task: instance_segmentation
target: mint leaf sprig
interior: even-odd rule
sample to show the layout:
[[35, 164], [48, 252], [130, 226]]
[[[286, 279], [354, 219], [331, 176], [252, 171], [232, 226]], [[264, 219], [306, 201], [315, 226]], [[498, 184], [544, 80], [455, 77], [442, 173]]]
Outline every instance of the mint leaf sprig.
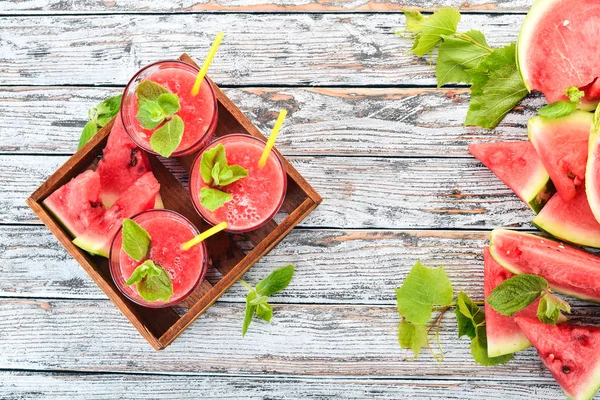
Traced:
[[88, 117], [90, 121], [83, 128], [78, 145], [78, 150], [84, 145], [96, 134], [98, 130], [106, 125], [110, 120], [116, 116], [120, 108], [122, 96], [121, 94], [109, 98], [103, 101], [96, 106], [88, 111]]
[[213, 148], [204, 152], [201, 161], [201, 176], [203, 180], [209, 187], [203, 187], [200, 192], [201, 200], [201, 204], [210, 211], [214, 211], [232, 199], [231, 194], [222, 191], [217, 188], [226, 186], [248, 175], [248, 171], [240, 165], [235, 165], [229, 166], [227, 162], [225, 149], [223, 145], [219, 144]]
[[551, 118], [561, 118], [570, 115], [579, 108], [581, 102], [581, 98], [584, 97], [585, 93], [576, 87], [572, 86], [565, 90], [565, 94], [570, 100], [560, 100], [542, 107], [537, 111], [540, 116]]
[[180, 109], [179, 97], [175, 94], [170, 92], [164, 87], [152, 81], [147, 80], [142, 82], [137, 86], [136, 91], [138, 110], [136, 117], [142, 128], [153, 131], [150, 141], [151, 148], [159, 154], [165, 157], [170, 157], [173, 152], [177, 149], [182, 139], [184, 131], [184, 121], [176, 114]]
[[253, 287], [243, 280], [239, 281], [249, 292], [246, 298], [246, 306], [245, 315], [242, 328], [242, 335], [244, 337], [255, 315], [266, 322], [270, 322], [273, 314], [273, 310], [271, 306], [268, 302], [268, 297], [281, 291], [287, 287], [293, 278], [294, 270], [294, 265], [288, 265], [275, 270]]

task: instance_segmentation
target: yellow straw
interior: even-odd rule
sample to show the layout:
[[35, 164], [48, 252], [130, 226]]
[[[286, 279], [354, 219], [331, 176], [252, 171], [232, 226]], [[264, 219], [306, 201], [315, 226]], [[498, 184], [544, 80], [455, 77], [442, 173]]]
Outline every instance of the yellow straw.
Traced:
[[209, 229], [185, 243], [182, 244], [182, 250], [188, 250], [195, 245], [196, 245], [215, 234], [227, 228], [227, 222], [222, 222], [217, 225]]
[[199, 92], [202, 83], [210, 65], [224, 36], [223, 32], [218, 32], [216, 37], [202, 66], [197, 76], [193, 87], [191, 92], [192, 96], [196, 96]]
[[269, 154], [273, 147], [278, 135], [285, 118], [287, 114], [287, 109], [281, 110], [270, 136], [267, 142], [264, 150], [258, 163], [258, 168], [263, 168], [266, 164]]

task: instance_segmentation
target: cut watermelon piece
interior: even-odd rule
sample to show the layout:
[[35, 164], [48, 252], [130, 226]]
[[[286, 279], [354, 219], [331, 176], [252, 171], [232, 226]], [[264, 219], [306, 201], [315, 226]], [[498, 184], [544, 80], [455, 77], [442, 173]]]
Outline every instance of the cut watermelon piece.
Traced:
[[586, 186], [586, 192], [587, 198], [591, 211], [595, 217], [596, 221], [600, 222], [600, 143], [599, 139], [600, 131], [600, 107], [594, 115], [593, 120], [592, 127], [590, 130], [588, 150], [588, 158], [586, 168], [586, 173], [585, 178], [587, 183]]
[[564, 98], [564, 91], [571, 86], [580, 88], [592, 83], [600, 74], [600, 67], [593, 60], [600, 58], [600, 48], [597, 44], [597, 39], [600, 35], [600, 1], [587, 1], [573, 2], [558, 0], [537, 0], [530, 10], [521, 28], [517, 46], [517, 63], [525, 85], [530, 91], [535, 90], [542, 92], [550, 103]]
[[146, 153], [135, 144], [130, 138], [123, 125], [120, 113], [115, 118], [113, 126], [102, 154], [102, 158], [99, 162], [96, 170], [100, 176], [102, 192], [101, 194], [102, 200], [106, 208], [110, 208], [119, 197], [124, 192], [142, 176], [152, 170]]
[[589, 326], [581, 326], [563, 323], [555, 326], [542, 323], [538, 319], [519, 317], [516, 322], [537, 350], [539, 357], [569, 398], [575, 400], [590, 400], [600, 388], [600, 328]]
[[[517, 352], [527, 348], [532, 345], [513, 319], [518, 316], [536, 317], [539, 300], [536, 301], [517, 313], [512, 317], [505, 316], [495, 311], [489, 304], [485, 303], [485, 315], [488, 351], [488, 357], [496, 357]], [[487, 300], [493, 289], [502, 282], [514, 276], [513, 274], [504, 268], [493, 259], [489, 252], [487, 245], [484, 249], [484, 298]]]
[[533, 274], [542, 276], [547, 280], [551, 288], [558, 292], [585, 300], [596, 302], [600, 302], [600, 258], [581, 250], [550, 239], [526, 233], [500, 229], [495, 229], [490, 235], [490, 253], [495, 260], [506, 269], [515, 274]]
[[600, 225], [594, 216], [588, 202], [585, 189], [581, 188], [572, 200], [566, 202], [558, 195], [553, 196], [548, 202], [544, 208], [532, 221], [538, 228], [546, 232], [559, 239], [572, 243], [584, 246], [600, 248]]
[[567, 202], [576, 196], [577, 189], [583, 185], [588, 154], [588, 143], [593, 114], [583, 111], [577, 111], [563, 118], [547, 118], [538, 116], [528, 120], [528, 131], [529, 137], [560, 196]]
[[580, 100], [580, 109], [587, 111], [594, 111], [597, 107], [600, 102], [600, 79], [596, 78], [593, 82], [586, 86], [579, 89], [586, 94]]
[[73, 241], [76, 245], [92, 254], [99, 255], [105, 257], [109, 256], [110, 247], [115, 236], [122, 224], [124, 218], [129, 218], [139, 213], [153, 208], [160, 186], [158, 182], [150, 171], [137, 180], [130, 188], [126, 190], [105, 214], [103, 218], [95, 224], [90, 226], [83, 234], [79, 236]]
[[82, 173], [58, 189], [44, 200], [43, 203], [48, 210], [54, 215], [73, 237], [79, 236], [91, 225], [101, 219], [105, 212], [105, 209], [100, 199], [100, 177], [96, 172], [89, 170]]
[[555, 190], [548, 174], [530, 141], [522, 141], [520, 142], [503, 142], [479, 144], [470, 144], [468, 148], [470, 153], [479, 160], [488, 168], [524, 202], [530, 206], [537, 214], [553, 194]]

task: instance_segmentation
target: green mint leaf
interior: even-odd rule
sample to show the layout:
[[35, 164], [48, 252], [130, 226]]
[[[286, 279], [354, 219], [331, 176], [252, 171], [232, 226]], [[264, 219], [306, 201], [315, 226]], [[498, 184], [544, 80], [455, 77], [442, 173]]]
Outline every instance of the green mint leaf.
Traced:
[[264, 303], [256, 306], [256, 313], [257, 317], [269, 323], [270, 323], [273, 313], [272, 307], [268, 303]]
[[212, 212], [224, 205], [226, 203], [232, 200], [231, 194], [213, 188], [203, 187], [200, 193], [201, 199], [201, 203], [204, 207]]
[[220, 172], [219, 177], [219, 186], [226, 186], [234, 182], [247, 176], [248, 175], [248, 171], [240, 165], [236, 165], [230, 166], [225, 165]]
[[166, 93], [162, 93], [157, 99], [157, 103], [162, 109], [165, 115], [172, 115], [176, 113], [176, 112], [180, 110], [180, 105], [178, 96], [176, 94]]
[[403, 10], [406, 20], [406, 29], [413, 33], [419, 33], [421, 29], [421, 22], [425, 19], [422, 14], [418, 11], [411, 11]]
[[572, 86], [565, 90], [565, 94], [569, 99], [571, 102], [578, 103], [582, 97], [584, 97], [585, 93], [577, 88], [577, 87]]
[[227, 165], [226, 155], [224, 147], [221, 143], [213, 148], [204, 152], [202, 155], [201, 164], [201, 175], [205, 184], [212, 185], [212, 172], [215, 164]]
[[538, 307], [537, 314], [538, 319], [542, 322], [547, 324], [556, 325], [562, 316], [561, 312], [571, 313], [571, 308], [569, 304], [565, 301], [547, 292], [541, 297]]
[[172, 282], [168, 274], [164, 269], [157, 265], [151, 260], [146, 260], [145, 262], [136, 268], [126, 283], [126, 285], [136, 284], [136, 288], [141, 297], [148, 301], [155, 301], [162, 300], [163, 302], [167, 302], [173, 294], [173, 287]]
[[111, 97], [105, 100], [99, 104], [95, 109], [95, 118], [96, 122], [99, 127], [104, 127], [110, 120], [116, 116], [120, 108], [122, 96], [120, 93], [119, 95]]
[[548, 289], [548, 282], [543, 278], [536, 275], [525, 274], [521, 275], [517, 275], [499, 284], [492, 292], [486, 301], [491, 307], [502, 315], [511, 316], [515, 313], [528, 306], [541, 296], [543, 290]]
[[251, 302], [257, 298], [258, 294], [252, 288], [246, 298], [246, 305], [245, 316], [243, 321], [242, 332], [242, 336], [245, 336], [246, 333], [254, 315], [257, 307], [256, 305], [252, 305]]
[[137, 120], [144, 129], [154, 129], [162, 123], [165, 119], [166, 115], [164, 114], [163, 109], [159, 106], [157, 102], [148, 100], [141, 104], [136, 115]]
[[164, 125], [155, 131], [152, 135], [150, 140], [150, 144], [153, 150], [164, 157], [170, 157], [179, 145], [183, 136], [184, 128], [184, 122], [178, 115], [174, 115], [171, 120], [167, 121]]
[[146, 262], [136, 267], [129, 279], [126, 281], [125, 285], [127, 286], [141, 282], [143, 278], [152, 273], [157, 273], [153, 269], [154, 263], [150, 264]]
[[450, 36], [456, 33], [456, 29], [461, 17], [460, 13], [456, 10], [451, 8], [443, 8], [419, 22], [418, 34], [411, 50], [416, 56], [423, 56], [433, 50], [442, 40], [442, 35]]
[[147, 254], [150, 246], [151, 240], [150, 236], [147, 231], [131, 219], [125, 218], [122, 227], [122, 249], [132, 258], [137, 261], [141, 261]]
[[410, 322], [417, 324], [424, 324], [431, 318], [433, 306], [447, 306], [452, 302], [453, 292], [453, 288], [449, 279], [446, 273], [442, 267], [436, 268], [427, 268], [417, 261], [406, 278], [401, 287], [396, 289], [398, 312]]
[[96, 122], [92, 121], [89, 121], [84, 127], [84, 128], [81, 134], [78, 146], [78, 151], [84, 145], [97, 133], [98, 129]]
[[266, 304], [268, 301], [268, 297], [266, 296], [260, 296], [251, 301], [250, 302], [251, 305], [255, 305]]
[[504, 355], [496, 357], [489, 357], [487, 347], [487, 337], [485, 325], [484, 325], [477, 328], [477, 333], [476, 338], [472, 339], [470, 347], [472, 356], [477, 363], [487, 367], [490, 366], [494, 366], [506, 363], [514, 358], [513, 354]]
[[149, 80], [145, 80], [138, 85], [136, 89], [136, 95], [138, 99], [138, 105], [139, 105], [147, 100], [153, 101], [157, 101], [161, 94], [170, 93], [167, 89], [159, 84]]
[[281, 291], [287, 287], [291, 281], [295, 270], [293, 265], [288, 265], [277, 269], [270, 273], [267, 277], [262, 280], [256, 285], [256, 289], [257, 293], [263, 296], [270, 296]]
[[212, 170], [211, 175], [213, 181], [213, 185], [215, 186], [219, 186], [220, 184], [220, 179], [219, 179], [221, 171], [221, 164], [217, 163], [215, 163]]
[[438, 55], [436, 62], [436, 73], [438, 88], [448, 83], [471, 83], [472, 79], [467, 70], [477, 67], [482, 60], [488, 56], [491, 52], [484, 36], [480, 31], [472, 30], [457, 37], [442, 35], [443, 41], [439, 48]]
[[570, 101], [558, 101], [542, 107], [537, 111], [540, 116], [552, 118], [561, 118], [569, 115], [576, 111], [578, 107], [578, 103]]
[[457, 298], [455, 313], [457, 317], [458, 327], [458, 337], [467, 336], [473, 340], [477, 335], [477, 327], [485, 323], [485, 316], [483, 310], [477, 305], [461, 290]]
[[413, 351], [415, 358], [417, 358], [422, 348], [427, 346], [428, 342], [428, 336], [427, 327], [422, 324], [416, 324], [406, 321], [402, 321], [398, 326], [398, 340], [400, 347], [409, 349]]

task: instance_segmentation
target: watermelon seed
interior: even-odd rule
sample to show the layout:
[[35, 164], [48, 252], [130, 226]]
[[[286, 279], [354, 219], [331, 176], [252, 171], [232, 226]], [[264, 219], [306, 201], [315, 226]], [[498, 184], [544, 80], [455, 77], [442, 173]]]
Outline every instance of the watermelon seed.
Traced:
[[134, 156], [137, 154], [138, 150], [139, 149], [135, 148], [131, 150], [130, 165], [131, 167], [135, 167], [137, 164], [137, 158]]
[[562, 367], [562, 372], [565, 374], [569, 374], [571, 371], [569, 367], [565, 365], [565, 366]]

